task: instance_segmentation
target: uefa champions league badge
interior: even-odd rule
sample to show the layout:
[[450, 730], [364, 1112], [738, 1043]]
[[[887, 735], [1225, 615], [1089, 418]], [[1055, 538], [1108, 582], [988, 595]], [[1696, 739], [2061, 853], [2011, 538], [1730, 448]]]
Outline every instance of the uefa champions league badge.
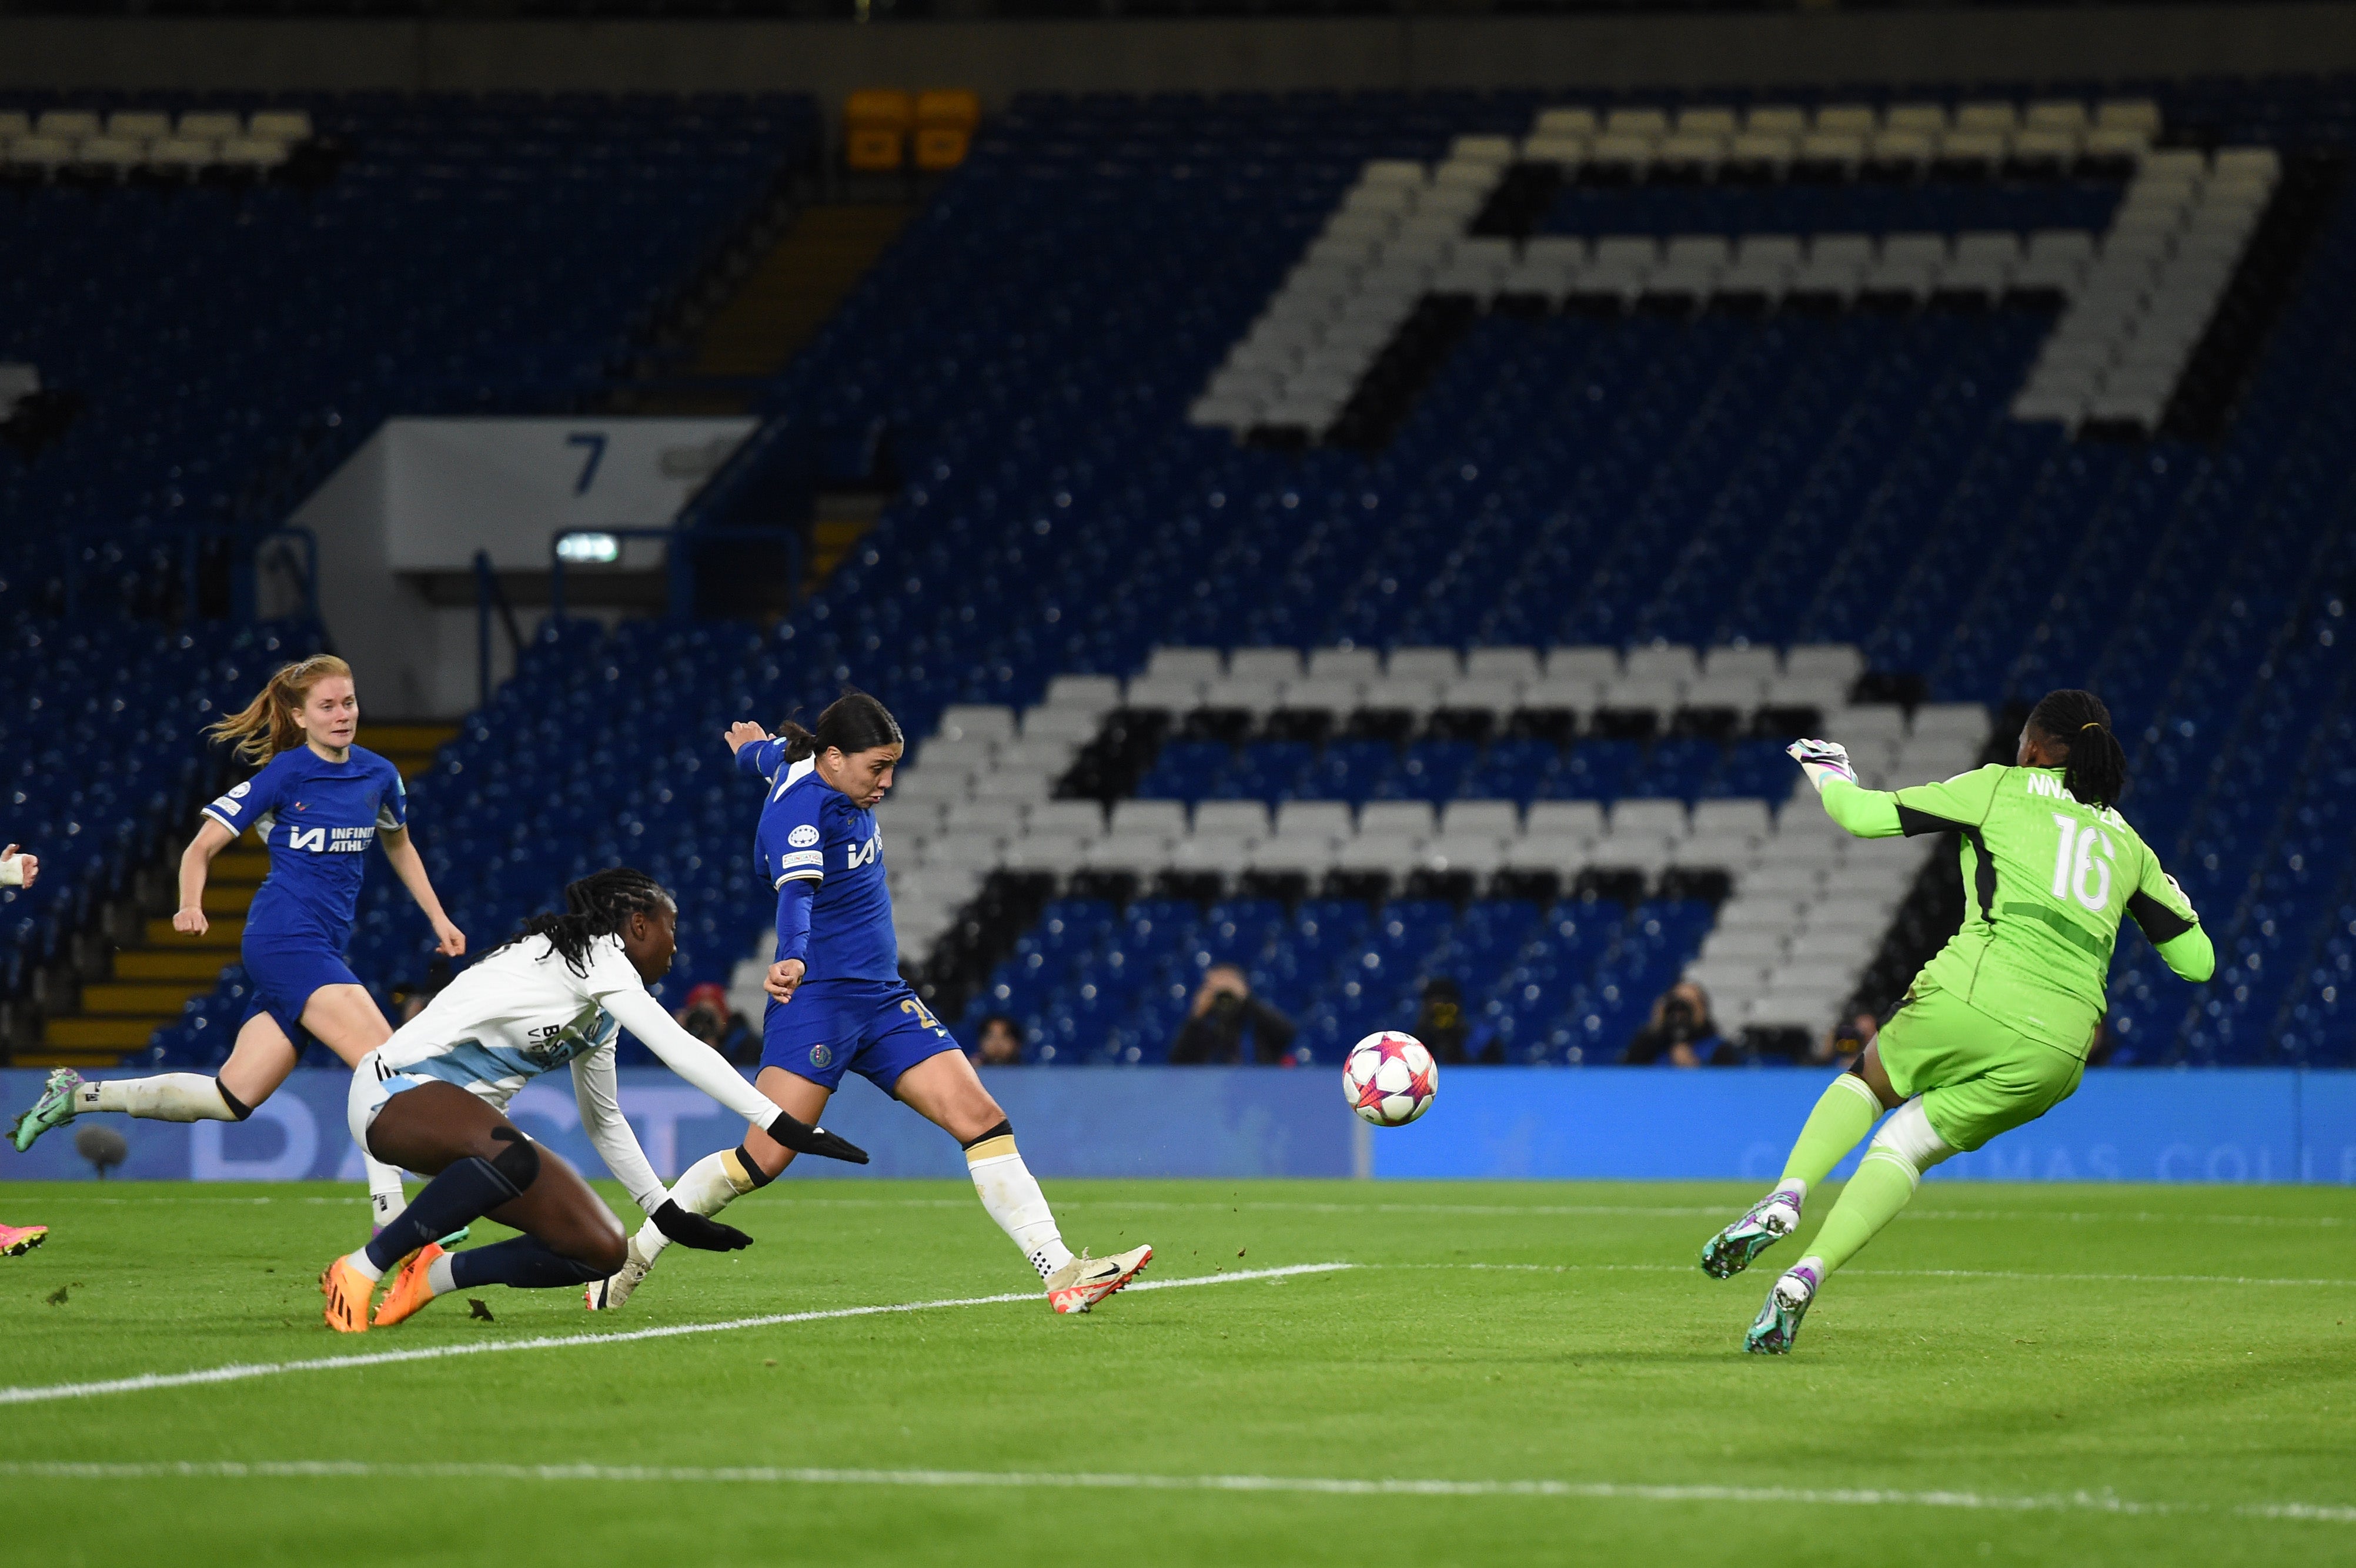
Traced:
[[832, 1053], [828, 1046], [822, 1043], [812, 1047], [809, 1052], [809, 1062], [815, 1068], [823, 1070], [830, 1064]]

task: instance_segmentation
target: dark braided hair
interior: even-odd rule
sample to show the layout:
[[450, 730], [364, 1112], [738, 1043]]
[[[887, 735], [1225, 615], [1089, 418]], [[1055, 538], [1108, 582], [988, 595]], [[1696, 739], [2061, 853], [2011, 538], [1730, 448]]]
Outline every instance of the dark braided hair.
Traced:
[[594, 940], [620, 933], [633, 913], [654, 913], [677, 907], [670, 894], [651, 877], [631, 868], [617, 868], [598, 871], [565, 885], [565, 913], [542, 913], [527, 918], [500, 948], [535, 937], [547, 937], [552, 952], [562, 955], [572, 971], [585, 977], [589, 949]]
[[2064, 785], [2072, 795], [2083, 804], [2103, 807], [2114, 806], [2125, 789], [2126, 761], [2123, 747], [2111, 728], [2111, 716], [2104, 702], [2091, 692], [2078, 689], [2059, 689], [2048, 693], [2032, 709], [2027, 723], [2065, 752]]
[[821, 712], [814, 732], [789, 720], [779, 725], [778, 736], [787, 742], [784, 759], [789, 763], [804, 760], [832, 747], [846, 755], [887, 745], [905, 744], [903, 733], [892, 714], [876, 698], [854, 688], [849, 688]]

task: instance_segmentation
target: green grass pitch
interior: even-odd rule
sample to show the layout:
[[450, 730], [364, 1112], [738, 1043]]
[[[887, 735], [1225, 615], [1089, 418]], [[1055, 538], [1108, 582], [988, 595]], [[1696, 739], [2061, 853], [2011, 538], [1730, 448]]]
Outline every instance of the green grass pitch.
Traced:
[[[1078, 1318], [1055, 1317], [963, 1184], [784, 1181], [730, 1211], [759, 1244], [733, 1257], [673, 1252], [625, 1313], [592, 1319], [573, 1292], [481, 1292], [492, 1322], [448, 1298], [400, 1329], [337, 1338], [320, 1327], [315, 1275], [365, 1224], [357, 1189], [0, 1184], [0, 1219], [54, 1227], [46, 1248], [1, 1264], [0, 1562], [58, 1567], [155, 1563], [2356, 1563], [2356, 1192], [2336, 1189], [1936, 1185], [1821, 1297], [1791, 1359], [1745, 1358], [1740, 1339], [1789, 1243], [1735, 1282], [1709, 1282], [1693, 1265], [1701, 1241], [1756, 1193], [1723, 1185], [1050, 1182], [1067, 1238], [1103, 1252], [1151, 1241], [1151, 1282]], [[761, 1316], [990, 1297], [1023, 1297], [651, 1338], [246, 1375], [229, 1381], [27, 1399], [47, 1385], [725, 1322]], [[1351, 1268], [1173, 1289], [1169, 1281], [1329, 1262]]]

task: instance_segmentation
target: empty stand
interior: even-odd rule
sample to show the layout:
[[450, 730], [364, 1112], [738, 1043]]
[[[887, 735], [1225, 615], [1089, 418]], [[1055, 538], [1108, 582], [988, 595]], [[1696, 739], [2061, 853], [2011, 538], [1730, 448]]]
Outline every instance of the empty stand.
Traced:
[[[2119, 104], [2064, 94], [1603, 103], [1580, 121], [1538, 94], [1022, 100], [977, 135], [969, 158], [762, 397], [765, 410], [840, 432], [887, 432], [902, 488], [817, 594], [773, 626], [554, 626], [415, 791], [421, 842], [460, 923], [487, 938], [585, 867], [626, 858], [679, 885], [689, 926], [677, 983], [730, 976], [767, 923], [747, 848], [758, 788], [730, 772], [716, 736], [734, 719], [809, 715], [851, 681], [891, 701], [915, 744], [883, 819], [904, 949], [963, 1016], [1002, 1006], [1055, 1061], [1146, 1061], [1164, 1048], [1204, 965], [1230, 958], [1301, 1021], [1312, 1058], [1410, 1012], [1423, 978], [1457, 978], [1500, 1058], [1570, 1062], [1612, 1058], [1661, 987], [1689, 969], [1715, 989], [1722, 1024], [1822, 1029], [1856, 985], [1931, 844], [1852, 844], [1828, 832], [1774, 748], [1819, 724], [1892, 782], [1968, 764], [2007, 705], [2083, 682], [2112, 701], [2136, 782], [2123, 808], [2185, 883], [2227, 960], [2218, 983], [2188, 992], [2127, 933], [2114, 976], [2112, 1035], [2123, 1061], [2349, 1062], [2352, 877], [2345, 798], [2356, 317], [2339, 282], [2356, 262], [2356, 222], [2337, 190], [2314, 197], [2301, 260], [2276, 268], [2269, 312], [2229, 308], [2271, 231], [2261, 210], [2194, 345], [2239, 331], [2246, 365], [2213, 444], [2014, 416], [2064, 304], [2083, 300], [2126, 192], [2180, 125], [2206, 149], [2345, 144], [2356, 87], [2321, 81], [2275, 91], [2206, 83]], [[1188, 416], [1248, 341], [1337, 418], [1375, 378], [1402, 393], [1365, 416], [1363, 446], [1255, 443]], [[1318, 295], [1295, 271], [1327, 238], [1440, 231], [1462, 238], [1408, 294], [1347, 286]], [[376, 981], [421, 973], [423, 933], [387, 877], [373, 877], [354, 963]], [[1387, 347], [1459, 258], [1468, 306], [1386, 368]], [[1340, 308], [1299, 339], [1253, 325], [1292, 286]], [[2207, 155], [2161, 248], [2173, 266], [2223, 165]], [[1580, 286], [1510, 287], [1535, 259]]]

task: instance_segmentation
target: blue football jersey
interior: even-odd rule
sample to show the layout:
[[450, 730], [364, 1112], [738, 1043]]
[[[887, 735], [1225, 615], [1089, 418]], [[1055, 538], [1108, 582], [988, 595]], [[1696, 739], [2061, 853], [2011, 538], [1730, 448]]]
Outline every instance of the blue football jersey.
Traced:
[[251, 828], [261, 836], [271, 855], [271, 869], [255, 896], [246, 921], [249, 939], [316, 939], [340, 952], [348, 938], [364, 872], [363, 856], [380, 830], [406, 825], [406, 793], [396, 767], [381, 756], [354, 745], [342, 763], [327, 761], [302, 745], [273, 757], [257, 773], [208, 805], [203, 812], [237, 837]]
[[805, 980], [899, 980], [897, 951], [879, 829], [873, 815], [822, 781], [807, 763], [787, 765], [782, 762], [783, 742], [773, 741], [746, 746], [738, 752], [739, 765], [769, 780], [769, 789], [756, 830], [755, 855], [764, 876], [776, 890], [794, 880], [816, 882], [805, 961]]

